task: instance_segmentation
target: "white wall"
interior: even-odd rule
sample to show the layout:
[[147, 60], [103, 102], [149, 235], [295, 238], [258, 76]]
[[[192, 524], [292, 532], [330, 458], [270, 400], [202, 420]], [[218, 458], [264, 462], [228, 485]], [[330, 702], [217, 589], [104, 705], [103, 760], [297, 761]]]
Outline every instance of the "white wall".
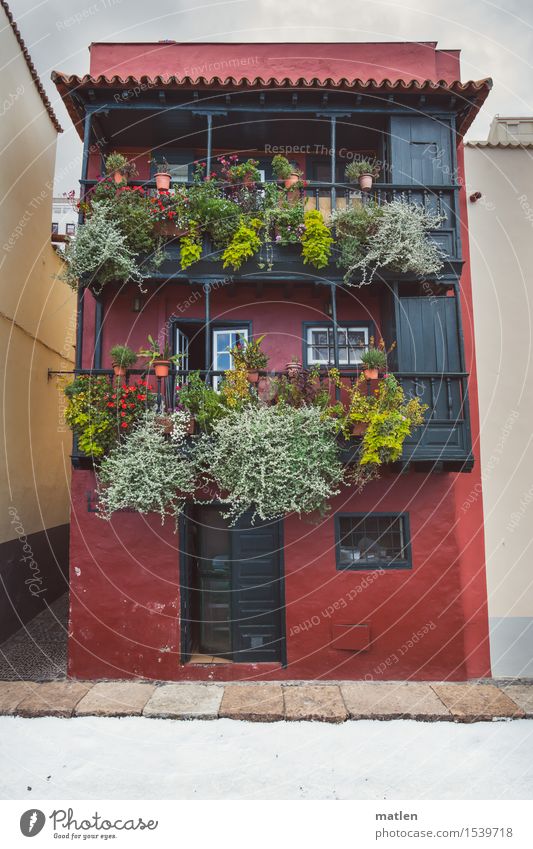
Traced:
[[533, 151], [526, 148], [488, 148], [465, 146], [467, 193], [482, 192], [482, 198], [468, 207], [481, 426], [481, 448], [492, 668], [494, 676], [533, 676], [533, 273]]

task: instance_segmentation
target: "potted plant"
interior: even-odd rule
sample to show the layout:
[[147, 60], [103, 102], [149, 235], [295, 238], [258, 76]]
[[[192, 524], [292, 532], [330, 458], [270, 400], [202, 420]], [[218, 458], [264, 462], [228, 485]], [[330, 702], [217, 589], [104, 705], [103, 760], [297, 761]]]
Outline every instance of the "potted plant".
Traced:
[[171, 363], [178, 364], [182, 356], [178, 354], [172, 355], [170, 347], [166, 338], [162, 347], [158, 341], [154, 340], [152, 336], [148, 335], [149, 348], [139, 350], [138, 355], [148, 359], [148, 367], [153, 368], [157, 378], [164, 378], [168, 377], [170, 367]]
[[346, 178], [350, 183], [354, 183], [358, 182], [361, 191], [369, 191], [372, 187], [373, 179], [379, 177], [380, 169], [376, 162], [365, 158], [359, 160], [350, 162], [345, 171]]
[[361, 354], [361, 363], [364, 368], [364, 377], [368, 380], [374, 380], [378, 378], [379, 372], [385, 370], [387, 363], [386, 353], [382, 344], [383, 340], [381, 340], [380, 344], [377, 348], [371, 344], [369, 348]]
[[128, 368], [130, 368], [137, 362], [137, 355], [130, 347], [123, 345], [114, 345], [110, 351], [110, 355], [115, 375], [119, 377], [124, 377]]
[[253, 159], [248, 159], [246, 162], [234, 164], [226, 167], [225, 174], [231, 183], [241, 183], [247, 188], [252, 188], [256, 183], [260, 181], [260, 173], [257, 167], [259, 163]]
[[298, 378], [302, 371], [302, 365], [300, 361], [297, 357], [293, 357], [286, 365], [286, 373], [289, 379], [293, 380]]
[[155, 176], [156, 187], [158, 191], [166, 191], [170, 190], [171, 176], [168, 162], [163, 158], [161, 162], [156, 165]]
[[246, 340], [242, 343], [238, 343], [230, 350], [233, 356], [235, 368], [242, 368], [246, 369], [248, 382], [254, 384], [259, 382], [259, 372], [267, 367], [268, 363], [268, 358], [265, 353], [261, 350], [261, 344], [264, 338], [264, 335], [255, 340]]
[[105, 158], [105, 170], [107, 174], [113, 177], [114, 181], [118, 184], [122, 182], [128, 177], [136, 175], [136, 167], [123, 155], [117, 152], [113, 152]]
[[285, 188], [290, 189], [299, 181], [303, 173], [300, 169], [293, 166], [285, 156], [277, 154], [272, 158], [272, 170], [277, 179], [284, 182]]

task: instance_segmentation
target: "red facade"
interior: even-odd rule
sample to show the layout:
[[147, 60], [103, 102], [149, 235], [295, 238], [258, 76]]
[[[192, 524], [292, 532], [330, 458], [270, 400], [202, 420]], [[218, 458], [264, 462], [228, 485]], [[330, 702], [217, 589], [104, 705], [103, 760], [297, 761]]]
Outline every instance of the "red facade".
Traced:
[[[159, 680], [329, 679], [420, 680], [462, 680], [490, 675], [486, 600], [476, 376], [465, 191], [459, 191], [463, 264], [458, 290], [461, 306], [465, 364], [469, 377], [470, 422], [474, 465], [468, 474], [443, 465], [431, 468], [412, 465], [401, 474], [389, 470], [358, 494], [346, 488], [333, 502], [325, 519], [288, 516], [283, 520], [284, 629], [287, 663], [241, 663], [199, 664], [181, 662], [180, 557], [184, 542], [171, 523], [130, 513], [116, 514], [109, 524], [94, 513], [95, 479], [91, 469], [72, 470], [71, 563], [71, 616], [69, 632], [69, 674], [76, 678], [141, 678]], [[194, 68], [194, 76], [329, 78], [451, 81], [460, 78], [457, 51], [436, 51], [434, 43], [386, 45], [284, 45], [92, 45], [90, 74], [127, 77], [185, 76]], [[266, 334], [263, 346], [273, 370], [282, 370], [291, 357], [302, 353], [302, 323], [329, 320], [327, 289], [304, 279], [290, 286], [265, 281], [262, 287], [232, 284], [222, 277], [210, 290], [211, 322], [251, 322], [253, 337]], [[139, 312], [132, 311], [137, 287], [107, 288], [103, 295], [102, 368], [110, 368], [107, 350], [119, 341], [138, 349], [173, 318], [205, 320], [205, 299], [201, 282], [161, 280], [151, 284]], [[408, 569], [345, 571], [336, 569], [335, 516], [341, 513], [394, 513], [409, 515], [412, 566]], [[382, 302], [374, 286], [338, 291], [337, 304], [339, 322], [372, 322], [378, 336], [383, 325]], [[93, 295], [85, 293], [82, 368], [94, 366], [96, 309]], [[150, 178], [150, 151], [131, 143], [120, 149], [135, 156], [140, 180]], [[89, 157], [88, 179], [100, 176], [99, 154]], [[255, 62], [232, 70], [227, 63], [253, 56]], [[462, 148], [457, 150], [459, 183], [462, 175]]]

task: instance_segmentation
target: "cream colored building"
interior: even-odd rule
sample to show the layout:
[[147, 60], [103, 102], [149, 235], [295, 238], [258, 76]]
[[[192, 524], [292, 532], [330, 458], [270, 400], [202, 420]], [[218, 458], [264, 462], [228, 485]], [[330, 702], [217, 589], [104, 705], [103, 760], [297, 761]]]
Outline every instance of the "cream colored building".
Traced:
[[497, 117], [492, 123], [487, 141], [467, 143], [465, 150], [466, 187], [469, 198], [469, 223], [481, 428], [481, 450], [492, 671], [495, 677], [533, 677], [533, 204], [533, 118]]
[[70, 435], [62, 419], [62, 403], [56, 380], [48, 380], [48, 370], [72, 369], [74, 357], [76, 295], [57, 277], [64, 262], [51, 244], [51, 220], [56, 143], [60, 128], [7, 5], [1, 0], [0, 19], [0, 53], [3, 67], [0, 82], [0, 352], [2, 391], [0, 482], [0, 640], [8, 635], [67, 589], [63, 573], [67, 564], [69, 508], [69, 473]]

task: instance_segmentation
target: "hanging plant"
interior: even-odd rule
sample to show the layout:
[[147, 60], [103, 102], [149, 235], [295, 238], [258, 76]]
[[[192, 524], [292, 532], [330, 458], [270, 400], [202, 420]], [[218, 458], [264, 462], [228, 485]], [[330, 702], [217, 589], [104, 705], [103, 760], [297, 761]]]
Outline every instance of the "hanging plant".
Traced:
[[330, 261], [331, 251], [333, 240], [330, 229], [325, 224], [321, 214], [318, 210], [312, 210], [304, 214], [304, 230], [301, 236], [302, 250], [302, 254], [304, 265], [309, 263], [320, 269], [326, 267]]
[[65, 250], [66, 266], [60, 277], [76, 290], [80, 283], [94, 283], [100, 291], [109, 281], [125, 282], [134, 281], [140, 284], [143, 278], [134, 253], [128, 246], [126, 236], [121, 230], [113, 215], [112, 203], [108, 201], [101, 201], [93, 205], [90, 217], [78, 229], [76, 239], [68, 244]]
[[214, 482], [220, 491], [222, 503], [227, 507], [226, 515], [234, 523], [248, 511], [263, 520], [271, 520], [293, 512], [300, 514], [326, 510], [328, 500], [338, 493], [344, 474], [335, 437], [337, 426], [331, 419], [325, 420], [319, 407], [292, 408], [280, 403], [272, 407], [260, 405], [249, 405], [214, 424], [212, 438], [205, 437], [199, 441], [197, 459], [206, 482]]
[[372, 205], [360, 207], [355, 211], [345, 210], [333, 216], [340, 250], [340, 264], [346, 268], [345, 283], [351, 284], [355, 275], [360, 275], [359, 285], [371, 283], [377, 271], [381, 269], [424, 276], [440, 273], [442, 266], [442, 252], [430, 237], [430, 231], [437, 229], [446, 218], [442, 215], [428, 212], [418, 205], [401, 200], [395, 200], [379, 207]]
[[199, 261], [202, 255], [202, 241], [200, 231], [195, 221], [190, 221], [190, 229], [187, 235], [181, 237], [180, 242], [180, 261], [182, 270]]
[[165, 438], [163, 426], [156, 421], [154, 412], [143, 418], [124, 442], [109, 453], [102, 462], [98, 476], [100, 517], [109, 520], [114, 512], [125, 509], [131, 509], [143, 514], [158, 512], [163, 523], [166, 516], [177, 518], [184, 508], [186, 496], [194, 491], [196, 479], [194, 459], [183, 448], [188, 431], [188, 417], [183, 413], [173, 414], [173, 428], [170, 441]]
[[253, 217], [248, 223], [244, 218], [241, 218], [239, 225], [230, 242], [222, 254], [223, 268], [231, 266], [236, 272], [246, 260], [254, 256], [258, 251], [261, 246], [261, 240], [258, 234], [259, 230], [263, 227], [263, 222], [258, 218]]

